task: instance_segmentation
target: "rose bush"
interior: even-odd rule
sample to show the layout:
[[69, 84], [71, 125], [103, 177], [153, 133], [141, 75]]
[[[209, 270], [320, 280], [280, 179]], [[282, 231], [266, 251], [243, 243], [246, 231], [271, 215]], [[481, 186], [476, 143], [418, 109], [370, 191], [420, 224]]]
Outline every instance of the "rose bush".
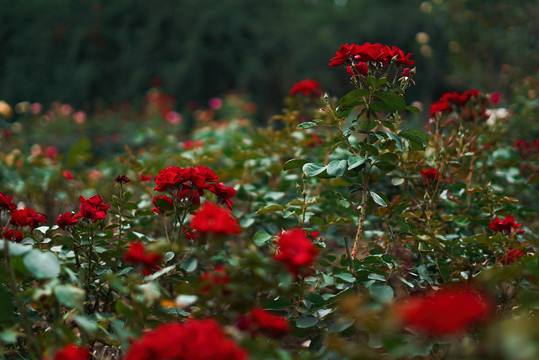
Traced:
[[[0, 291], [0, 350], [5, 358], [60, 359], [229, 359], [480, 358], [523, 358], [515, 349], [526, 348], [533, 358], [539, 270], [537, 259], [535, 172], [538, 156], [513, 145], [507, 118], [496, 116], [489, 95], [476, 90], [447, 94], [431, 106], [430, 117], [423, 129], [407, 126], [405, 118], [420, 110], [407, 104], [404, 93], [414, 82], [413, 56], [395, 47], [367, 43], [341, 46], [329, 64], [345, 68], [335, 76], [348, 76], [353, 89], [339, 98], [322, 95], [321, 86], [313, 80], [294, 87], [283, 111], [270, 127], [254, 129], [243, 115], [247, 105], [235, 96], [196, 114], [197, 126], [188, 144], [174, 121], [149, 122], [124, 151], [94, 162], [91, 141], [81, 140], [66, 149], [43, 151], [49, 144], [28, 144], [24, 130], [11, 134], [11, 140], [0, 143], [0, 234], [4, 269]], [[78, 118], [23, 114], [14, 128], [39, 127], [84, 126]], [[174, 103], [158, 96], [152, 104], [170, 112]], [[232, 107], [232, 117], [215, 117]]]

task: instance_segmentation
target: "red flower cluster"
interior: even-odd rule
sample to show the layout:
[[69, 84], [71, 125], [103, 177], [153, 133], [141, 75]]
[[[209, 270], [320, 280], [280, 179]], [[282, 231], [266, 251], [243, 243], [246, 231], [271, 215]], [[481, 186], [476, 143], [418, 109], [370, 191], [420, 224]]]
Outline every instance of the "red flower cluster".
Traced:
[[138, 341], [134, 342], [124, 358], [124, 360], [226, 360], [242, 360], [247, 359], [247, 355], [245, 351], [239, 347], [234, 341], [227, 339], [217, 323], [212, 319], [206, 319], [204, 320], [190, 320], [185, 324], [178, 323], [174, 324], [165, 324], [147, 333]]
[[[472, 89], [461, 94], [454, 92], [450, 93], [446, 93], [436, 102], [431, 105], [430, 114], [432, 117], [438, 113], [449, 113], [454, 110], [454, 106], [461, 107], [465, 106], [472, 98], [477, 98], [480, 94], [478, 90]], [[484, 109], [482, 111], [484, 114]]]
[[305, 233], [302, 229], [295, 229], [282, 233], [277, 241], [278, 248], [278, 252], [273, 259], [283, 263], [293, 276], [297, 276], [299, 274], [305, 274], [313, 264], [318, 251], [311, 241], [307, 237]]
[[413, 330], [422, 333], [432, 335], [455, 335], [463, 333], [473, 325], [485, 319], [491, 311], [492, 306], [485, 296], [477, 291], [470, 288], [447, 288], [431, 292], [425, 295], [413, 297], [402, 302], [396, 305], [396, 311], [403, 324]]
[[441, 174], [434, 168], [430, 168], [426, 170], [422, 170], [420, 169], [419, 171], [425, 180], [440, 180], [440, 178]]
[[13, 197], [13, 195], [9, 196], [6, 195], [0, 192], [0, 212], [4, 211], [9, 212], [15, 209], [16, 209], [16, 205], [12, 203]]
[[[88, 349], [71, 344], [69, 344], [63, 348], [55, 354], [54, 360], [90, 360], [90, 353]], [[48, 360], [47, 358], [43, 360]]]
[[518, 150], [521, 155], [527, 155], [531, 154], [533, 150], [533, 147], [535, 144], [536, 152], [539, 153], [539, 139], [536, 139], [534, 143], [529, 143], [522, 139], [519, 139], [521, 140], [517, 140], [514, 144], [514, 147]]
[[205, 202], [195, 213], [191, 221], [191, 227], [195, 230], [202, 234], [209, 233], [216, 235], [224, 235], [239, 234], [241, 230], [236, 220], [228, 210], [220, 207], [209, 202]]
[[249, 331], [251, 334], [264, 333], [271, 337], [277, 337], [286, 334], [291, 330], [285, 318], [281, 316], [276, 316], [265, 310], [260, 308], [253, 308], [248, 315], [240, 317], [238, 324], [238, 329], [245, 331]]
[[35, 210], [24, 207], [26, 208], [20, 209], [13, 209], [11, 212], [11, 218], [10, 223], [16, 226], [23, 227], [29, 225], [34, 230], [38, 225], [42, 225], [46, 223], [46, 216], [42, 214], [38, 213]]
[[230, 279], [226, 270], [223, 266], [220, 265], [215, 268], [213, 272], [206, 272], [200, 277], [198, 281], [202, 286], [201, 290], [200, 290], [202, 294], [207, 294], [215, 287], [223, 287], [230, 283]]
[[357, 62], [376, 62], [380, 63], [384, 66], [388, 65], [395, 56], [397, 64], [409, 66], [413, 65], [414, 61], [410, 59], [411, 54], [404, 55], [404, 52], [396, 46], [388, 47], [390, 46], [384, 46], [378, 43], [374, 44], [366, 43], [362, 45], [351, 44], [353, 45], [341, 45], [340, 49], [336, 52], [336, 56], [331, 59], [330, 66], [340, 66], [349, 60], [353, 60]]
[[163, 256], [158, 253], [146, 253], [144, 244], [140, 242], [131, 242], [128, 251], [124, 255], [124, 260], [128, 263], [138, 265], [142, 265], [142, 273], [147, 276], [160, 269], [159, 268], [158, 264], [163, 260]]
[[75, 216], [68, 212], [65, 213], [60, 215], [59, 215], [56, 221], [56, 223], [62, 230], [66, 230], [66, 227], [69, 226], [76, 225], [77, 221], [77, 217], [76, 219]]
[[95, 195], [87, 199], [82, 196], [78, 197], [81, 203], [79, 207], [79, 213], [74, 216], [74, 219], [86, 218], [91, 220], [95, 223], [99, 220], [105, 219], [107, 211], [111, 204], [105, 204], [102, 199], [100, 195]]
[[307, 79], [296, 83], [293, 85], [289, 93], [292, 97], [297, 94], [300, 93], [307, 97], [320, 97], [322, 94], [322, 88], [319, 82], [309, 79]]
[[7, 231], [4, 227], [4, 231], [5, 229], [3, 236], [5, 240], [12, 241], [17, 242], [17, 243], [22, 241], [24, 237], [22, 233], [19, 231], [18, 231], [11, 229], [7, 229]]
[[[517, 224], [513, 216], [506, 216], [503, 221], [496, 217], [493, 221], [489, 223], [488, 227], [492, 230], [498, 232], [506, 233], [508, 234], [513, 232], [517, 230], [522, 224]], [[519, 233], [524, 233], [524, 231], [519, 229]]]
[[206, 167], [200, 165], [195, 168], [183, 168], [172, 166], [162, 170], [159, 173], [155, 178], [156, 186], [154, 190], [162, 192], [168, 192], [175, 195], [180, 202], [184, 200], [189, 202], [189, 206], [200, 203], [199, 196], [203, 195], [205, 189], [217, 195], [218, 203], [227, 204], [228, 208], [232, 208], [232, 201], [230, 200], [237, 192], [231, 187], [225, 187], [223, 183], [217, 183], [220, 179], [212, 170]]
[[508, 249], [507, 254], [506, 252], [505, 256], [500, 256], [497, 260], [497, 262], [501, 263], [503, 265], [507, 265], [512, 263], [518, 260], [522, 257], [526, 255], [525, 251], [517, 249]]

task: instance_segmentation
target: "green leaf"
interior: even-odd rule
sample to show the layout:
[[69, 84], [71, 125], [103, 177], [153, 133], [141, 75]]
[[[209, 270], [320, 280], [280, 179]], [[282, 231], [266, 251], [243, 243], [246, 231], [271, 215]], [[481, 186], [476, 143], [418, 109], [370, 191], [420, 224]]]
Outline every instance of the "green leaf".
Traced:
[[375, 283], [369, 287], [369, 294], [376, 300], [381, 303], [389, 302], [393, 299], [394, 293], [393, 288], [387, 285], [379, 284]]
[[268, 310], [279, 310], [292, 305], [291, 301], [285, 298], [281, 297], [269, 301], [264, 304], [264, 308]]
[[297, 319], [296, 323], [296, 327], [301, 328], [309, 328], [314, 326], [318, 323], [318, 319], [314, 316], [310, 315], [302, 315]]
[[400, 132], [399, 135], [400, 136], [408, 140], [413, 151], [414, 150], [421, 150], [425, 148], [426, 147], [428, 138], [426, 134], [416, 129], [408, 129], [410, 130], [405, 130]]
[[345, 160], [333, 160], [328, 164], [327, 168], [327, 172], [328, 176], [333, 177], [338, 177], [342, 176], [345, 172], [347, 168], [347, 161]]
[[12, 329], [8, 328], [0, 332], [0, 340], [8, 344], [14, 344], [17, 342], [17, 338], [20, 334], [16, 331]]
[[356, 168], [362, 165], [365, 161], [365, 159], [357, 156], [350, 156], [348, 159], [348, 170], [351, 170]]
[[414, 106], [409, 105], [404, 108], [412, 112], [420, 114], [419, 113], [421, 112], [419, 108]]
[[381, 91], [375, 93], [374, 96], [380, 99], [388, 105], [396, 110], [400, 111], [403, 110], [406, 105], [406, 103], [404, 99], [399, 95], [393, 92], [389, 91]]
[[24, 257], [23, 261], [27, 269], [38, 279], [47, 279], [56, 277], [60, 272], [60, 264], [58, 258], [55, 253], [49, 252], [42, 252], [36, 249], [29, 251]]
[[97, 324], [96, 321], [90, 319], [86, 316], [80, 315], [76, 315], [74, 318], [75, 322], [88, 334], [91, 336], [95, 335], [99, 329]]
[[[25, 254], [33, 249], [32, 245], [23, 245], [21, 244], [8, 241], [8, 247], [9, 253], [13, 256], [20, 256]], [[0, 251], [4, 252], [3, 251], [4, 247], [4, 240], [0, 240]]]
[[345, 272], [343, 273], [335, 274], [334, 277], [337, 278], [338, 278], [346, 282], [351, 283], [355, 282], [355, 277], [351, 274], [347, 272]]
[[78, 309], [82, 311], [83, 309], [82, 305], [85, 295], [85, 291], [77, 287], [70, 285], [59, 285], [54, 288], [54, 294], [60, 304], [70, 308], [74, 308]]
[[12, 297], [6, 286], [2, 285], [0, 287], [0, 321], [11, 321], [14, 317], [14, 306]]
[[310, 128], [318, 126], [317, 125], [317, 124], [313, 122], [303, 122], [297, 126], [297, 129], [306, 129]]
[[198, 265], [198, 262], [196, 258], [194, 257], [189, 257], [184, 261], [182, 262], [181, 267], [183, 269], [187, 272], [191, 272], [195, 271]]
[[256, 232], [253, 238], [254, 243], [258, 246], [263, 246], [272, 236], [266, 232], [262, 230], [259, 230], [261, 231]]
[[286, 210], [285, 209], [282, 205], [274, 204], [275, 205], [270, 205], [262, 208], [256, 211], [256, 214], [264, 214], [282, 211]]
[[312, 303], [314, 307], [321, 307], [325, 305], [325, 300], [320, 295], [313, 293], [308, 293], [305, 297], [305, 299]]
[[315, 163], [308, 163], [304, 165], [302, 169], [305, 174], [310, 177], [314, 177], [320, 174], [325, 170], [326, 170], [326, 166], [314, 164]]
[[384, 201], [382, 197], [375, 192], [371, 191], [369, 191], [370, 194], [375, 203], [381, 206], [386, 207], [388, 206], [386, 202]]
[[291, 169], [297, 168], [301, 168], [304, 165], [309, 162], [308, 160], [300, 159], [291, 159], [286, 162], [283, 168], [284, 171]]
[[391, 139], [395, 140], [397, 148], [401, 151], [403, 151], [403, 144], [401, 139], [397, 134], [389, 132], [386, 133]]
[[370, 94], [370, 91], [367, 89], [355, 89], [345, 95], [340, 99], [338, 104], [339, 108], [347, 108], [351, 106], [355, 106], [355, 103], [362, 100], [361, 98], [366, 96]]

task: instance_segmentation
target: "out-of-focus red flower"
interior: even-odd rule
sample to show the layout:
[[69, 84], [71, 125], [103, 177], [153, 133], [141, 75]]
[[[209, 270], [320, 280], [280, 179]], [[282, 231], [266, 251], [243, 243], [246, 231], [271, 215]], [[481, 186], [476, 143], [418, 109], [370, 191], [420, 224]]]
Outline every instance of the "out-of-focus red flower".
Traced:
[[[517, 224], [513, 216], [506, 216], [503, 221], [496, 217], [493, 221], [489, 223], [488, 227], [492, 230], [497, 232], [508, 233], [506, 234], [511, 233], [517, 230], [522, 224]], [[519, 229], [519, 233], [523, 233], [524, 231]]]
[[60, 155], [60, 151], [56, 147], [52, 146], [50, 146], [45, 149], [45, 153], [46, 157], [52, 160], [56, 160], [56, 158]]
[[130, 263], [136, 265], [141, 265], [143, 274], [147, 276], [151, 274], [160, 269], [158, 264], [163, 260], [163, 256], [158, 253], [146, 253], [145, 245], [141, 242], [131, 242], [128, 251], [124, 254], [124, 258], [125, 262]]
[[96, 222], [99, 220], [105, 219], [107, 211], [111, 204], [104, 203], [100, 195], [95, 195], [87, 199], [82, 196], [78, 197], [81, 203], [79, 207], [79, 213], [74, 216], [75, 219], [85, 218]]
[[115, 182], [122, 184], [125, 184], [131, 181], [126, 175], [118, 175], [115, 180]]
[[203, 320], [190, 320], [185, 324], [178, 323], [162, 325], [155, 329], [147, 333], [139, 340], [134, 342], [125, 356], [122, 360], [158, 360], [162, 359], [173, 360], [243, 360], [247, 359], [247, 355], [245, 351], [239, 347], [235, 342], [227, 338], [214, 319], [205, 319]]
[[153, 179], [153, 175], [149, 174], [139, 174], [138, 176], [141, 182], [145, 183], [151, 181]]
[[441, 336], [462, 334], [472, 326], [486, 319], [492, 310], [492, 306], [489, 300], [481, 293], [471, 288], [465, 287], [455, 287], [433, 291], [421, 296], [414, 296], [397, 304], [395, 308], [398, 316], [404, 325], [414, 331], [429, 335]]
[[62, 173], [63, 177], [67, 180], [70, 181], [74, 180], [74, 177], [72, 173], [68, 170], [63, 170]]
[[24, 207], [26, 208], [20, 209], [13, 209], [11, 212], [11, 216], [10, 223], [17, 226], [22, 227], [29, 225], [33, 230], [39, 225], [45, 224], [46, 220], [46, 216], [42, 214], [38, 213], [35, 210]]
[[510, 248], [512, 249], [508, 249], [507, 253], [504, 255], [500, 256], [497, 260], [497, 262], [501, 263], [503, 265], [507, 265], [512, 263], [518, 260], [522, 257], [526, 255], [526, 253], [524, 250], [514, 249]]
[[319, 82], [309, 79], [305, 79], [305, 80], [298, 82], [294, 84], [289, 92], [290, 95], [293, 96], [297, 94], [302, 94], [307, 97], [318, 97], [322, 95], [322, 88]]
[[[456, 108], [460, 108], [465, 106], [473, 98], [477, 98], [480, 94], [479, 90], [473, 89], [472, 90], [466, 91], [460, 94], [456, 92], [447, 93], [443, 94], [441, 98], [436, 102], [431, 105], [430, 114], [432, 117], [438, 113], [444, 114], [445, 113], [449, 113]], [[476, 116], [471, 116], [467, 115], [472, 121]], [[468, 109], [464, 108], [463, 110], [464, 112], [469, 111]], [[483, 115], [484, 111], [483, 109], [481, 115]]]
[[[73, 344], [69, 344], [57, 352], [56, 353], [53, 360], [90, 360], [90, 353], [88, 349], [83, 347], [78, 346]], [[47, 358], [43, 360], [48, 360]]]
[[8, 196], [0, 192], [0, 212], [3, 211], [9, 212], [10, 211], [16, 209], [16, 205], [12, 203], [13, 197], [13, 195]]
[[77, 219], [70, 212], [66, 212], [66, 213], [59, 215], [56, 221], [56, 223], [62, 230], [66, 230], [66, 227], [69, 226], [76, 225], [77, 223]]
[[500, 93], [496, 92], [491, 94], [490, 95], [490, 102], [494, 105], [495, 105], [499, 102], [501, 97]]
[[199, 140], [187, 141], [186, 140], [183, 144], [183, 149], [186, 150], [190, 150], [202, 147], [204, 145], [204, 141], [200, 139]]
[[426, 170], [422, 170], [420, 169], [419, 171], [425, 180], [440, 180], [440, 178], [441, 174], [434, 168], [430, 168]]
[[213, 234], [218, 236], [223, 235], [239, 234], [241, 231], [237, 221], [227, 209], [220, 207], [209, 202], [205, 202], [195, 213], [191, 221], [191, 227], [195, 230], [202, 234]]
[[318, 253], [318, 251], [311, 241], [307, 237], [305, 233], [302, 229], [294, 229], [282, 233], [277, 241], [278, 251], [274, 258], [274, 260], [282, 263], [289, 271], [294, 276], [308, 273], [313, 264]]
[[3, 235], [4, 239], [18, 243], [22, 241], [24, 237], [22, 233], [19, 231], [11, 229], [6, 229], [8, 230], [5, 230]]
[[260, 308], [253, 308], [249, 314], [240, 317], [238, 321], [238, 328], [244, 331], [248, 331], [253, 334], [262, 333], [275, 338], [281, 336], [291, 331], [287, 321], [284, 317], [271, 314], [270, 312]]
[[188, 225], [184, 227], [182, 231], [183, 237], [184, 237], [189, 240], [195, 240], [198, 236], [193, 230], [190, 225]]
[[520, 155], [528, 155], [532, 152], [533, 146], [532, 148], [533, 145], [522, 139], [519, 140], [518, 140], [514, 143], [514, 147], [522, 154]]
[[207, 271], [202, 274], [198, 280], [201, 286], [202, 286], [200, 290], [202, 294], [208, 294], [213, 288], [217, 287], [222, 288], [229, 284], [230, 280], [228, 274], [226, 270], [223, 266], [219, 265], [212, 271]]

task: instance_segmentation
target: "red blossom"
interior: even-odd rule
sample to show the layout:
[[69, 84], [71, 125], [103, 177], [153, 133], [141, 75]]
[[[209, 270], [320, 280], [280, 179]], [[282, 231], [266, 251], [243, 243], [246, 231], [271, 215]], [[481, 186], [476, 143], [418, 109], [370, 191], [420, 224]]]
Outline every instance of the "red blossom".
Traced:
[[8, 196], [0, 192], [0, 212], [2, 211], [6, 211], [8, 212], [15, 209], [16, 207], [16, 205], [12, 203], [13, 197], [13, 195]]
[[19, 243], [20, 242], [23, 240], [24, 236], [21, 232], [16, 230], [10, 229], [5, 230], [5, 228], [4, 229], [4, 233], [3, 235], [4, 239], [15, 242]]
[[217, 196], [218, 202], [220, 204], [226, 204], [231, 211], [232, 209], [233, 204], [230, 199], [236, 195], [236, 190], [232, 187], [227, 187], [222, 183], [217, 183], [215, 184], [211, 184], [208, 190], [212, 192]]
[[359, 46], [354, 44], [350, 45], [346, 44], [347, 45], [341, 45], [339, 50], [336, 52], [336, 56], [332, 58], [330, 64], [328, 65], [334, 67], [342, 65], [346, 60], [351, 59], [355, 54], [356, 56], [358, 49], [359, 51]]
[[[480, 94], [479, 90], [473, 89], [472, 90], [466, 91], [460, 94], [456, 92], [447, 93], [443, 94], [441, 98], [436, 102], [431, 105], [430, 114], [432, 117], [439, 113], [446, 114], [451, 112], [457, 107], [464, 107], [473, 98], [477, 98]], [[475, 120], [475, 116], [471, 116], [471, 112], [467, 109], [463, 109], [464, 112], [468, 112], [468, 116], [471, 120]], [[480, 116], [485, 112], [482, 110]]]
[[[88, 349], [83, 347], [78, 346], [73, 344], [69, 344], [57, 352], [56, 352], [55, 356], [53, 360], [90, 360], [90, 353]], [[43, 359], [46, 360], [48, 359]]]
[[152, 202], [153, 203], [155, 207], [155, 208], [151, 210], [155, 213], [164, 213], [173, 209], [174, 207], [172, 198], [168, 196], [160, 195], [161, 196], [157, 196], [153, 197]]
[[318, 97], [322, 95], [322, 88], [319, 82], [309, 79], [304, 80], [294, 84], [289, 92], [290, 95], [293, 96], [297, 94], [302, 94], [307, 97]]
[[386, 66], [395, 58], [396, 63], [400, 65], [410, 66], [414, 64], [414, 60], [409, 59], [413, 55], [409, 53], [405, 55], [402, 50], [395, 46], [390, 47], [388, 46], [384, 46], [378, 43], [373, 44], [369, 43], [366, 43], [362, 45], [358, 45], [354, 44], [350, 45], [346, 44], [341, 46], [335, 57], [331, 59], [330, 66], [339, 66], [344, 64], [348, 60], [352, 59], [359, 62], [375, 62], [380, 63], [384, 66]]
[[241, 316], [238, 322], [238, 329], [251, 332], [253, 335], [259, 333], [264, 333], [271, 337], [279, 337], [291, 331], [287, 321], [284, 317], [271, 314], [270, 312], [260, 308], [253, 308], [248, 315]]
[[126, 175], [118, 175], [115, 180], [115, 182], [122, 184], [125, 184], [131, 181]]
[[153, 177], [151, 174], [139, 174], [138, 176], [141, 182], [145, 183], [151, 181]]
[[13, 209], [11, 212], [11, 218], [10, 223], [17, 226], [21, 227], [29, 225], [33, 230], [39, 225], [45, 224], [46, 220], [46, 216], [42, 214], [36, 212], [35, 210], [27, 208], [21, 209]]
[[211, 319], [197, 320], [191, 319], [185, 324], [178, 323], [162, 325], [155, 329], [147, 333], [139, 340], [134, 342], [124, 358], [124, 360], [211, 360], [243, 360], [247, 359], [247, 355], [245, 351], [239, 347], [235, 342], [227, 338], [215, 320]]
[[514, 249], [510, 248], [505, 255], [500, 256], [497, 260], [497, 262], [501, 263], [503, 265], [507, 265], [512, 263], [518, 260], [527, 254], [524, 250]]
[[204, 145], [204, 141], [200, 139], [199, 140], [189, 141], [185, 141], [183, 144], [183, 149], [186, 150], [191, 150], [193, 149], [202, 147]]
[[454, 288], [447, 288], [436, 291], [432, 291], [422, 296], [414, 296], [401, 302], [396, 305], [396, 311], [398, 316], [404, 325], [417, 332], [425, 334], [438, 336], [449, 335], [457, 335], [464, 332], [474, 325], [486, 319], [493, 308], [487, 298], [481, 293], [473, 289], [466, 287], [462, 288], [456, 287]]
[[209, 202], [205, 202], [195, 213], [191, 221], [191, 227], [195, 230], [202, 234], [210, 233], [218, 236], [223, 235], [239, 234], [241, 231], [237, 221], [227, 209], [220, 207]]
[[156, 185], [157, 185], [154, 189], [155, 191], [166, 192], [164, 191], [176, 190], [184, 185], [183, 184], [191, 179], [192, 169], [186, 169], [174, 166], [170, 166], [165, 169], [161, 170], [155, 178]]
[[304, 274], [308, 272], [312, 266], [318, 253], [317, 249], [307, 237], [305, 233], [302, 229], [295, 229], [282, 233], [277, 241], [278, 251], [274, 258], [275, 261], [282, 262], [293, 276], [297, 276], [299, 274]]
[[74, 180], [74, 177], [72, 173], [68, 170], [63, 170], [62, 173], [63, 177], [67, 180], [70, 181]]
[[[507, 233], [511, 233], [517, 230], [522, 224], [517, 224], [513, 216], [506, 216], [503, 221], [496, 217], [493, 221], [489, 223], [488, 227], [492, 230], [498, 232]], [[519, 229], [518, 233], [523, 233], [524, 231]]]
[[93, 221], [94, 223], [100, 220], [105, 219], [108, 208], [109, 210], [110, 204], [103, 203], [103, 199], [99, 195], [95, 195], [87, 199], [82, 196], [78, 197], [81, 203], [79, 207], [79, 213], [74, 216], [75, 219], [85, 218]]
[[230, 279], [226, 270], [223, 266], [219, 265], [211, 272], [207, 271], [202, 274], [198, 280], [198, 281], [202, 286], [200, 290], [202, 294], [208, 294], [213, 288], [218, 287], [224, 287], [230, 283]]
[[420, 169], [419, 171], [425, 180], [440, 180], [440, 178], [441, 174], [434, 168], [430, 168], [426, 170], [422, 170]]
[[366, 77], [368, 73], [368, 64], [365, 62], [357, 62], [359, 63], [355, 63], [353, 67], [350, 65], [347, 66], [347, 73], [351, 76], [361, 75]]
[[56, 221], [56, 223], [62, 230], [66, 230], [66, 227], [69, 226], [76, 225], [77, 223], [77, 219], [70, 212], [66, 212], [66, 213], [59, 215]]
[[[531, 153], [533, 149], [533, 145], [530, 143], [529, 143], [522, 139], [519, 140], [518, 140], [514, 143], [514, 147], [522, 154], [527, 155]], [[536, 141], [536, 145], [537, 147], [537, 143]], [[539, 148], [538, 151], [539, 153]]]
[[160, 269], [158, 264], [163, 260], [163, 256], [158, 253], [146, 253], [145, 245], [141, 242], [131, 242], [128, 251], [124, 254], [124, 258], [125, 262], [130, 263], [136, 265], [141, 265], [143, 274], [147, 276], [151, 274]]

